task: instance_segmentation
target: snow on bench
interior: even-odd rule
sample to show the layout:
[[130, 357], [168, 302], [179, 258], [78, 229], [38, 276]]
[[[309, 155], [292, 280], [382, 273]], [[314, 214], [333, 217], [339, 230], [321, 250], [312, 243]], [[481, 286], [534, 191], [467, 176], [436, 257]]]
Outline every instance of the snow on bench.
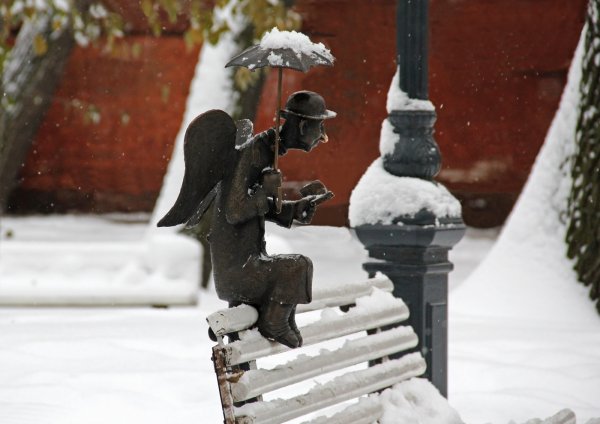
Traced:
[[[399, 359], [387, 360], [388, 356], [414, 348], [419, 343], [412, 328], [397, 325], [408, 318], [409, 312], [403, 301], [390, 295], [394, 285], [385, 277], [380, 276], [366, 281], [313, 290], [313, 303], [306, 305], [298, 305], [297, 314], [321, 310], [321, 318], [300, 328], [305, 347], [354, 334], [335, 349], [321, 349], [318, 353], [304, 354], [270, 369], [263, 368], [257, 369], [256, 360], [289, 351], [284, 345], [264, 339], [253, 327], [259, 315], [253, 307], [246, 305], [219, 311], [209, 316], [207, 320], [219, 343], [213, 347], [213, 356], [226, 424], [273, 424], [282, 423], [358, 397], [360, 401], [328, 418], [326, 422], [337, 423], [356, 422], [372, 423], [382, 415], [382, 409], [375, 396], [364, 397], [425, 372], [425, 362], [419, 353], [406, 354]], [[299, 383], [332, 372], [344, 372], [322, 385], [317, 385], [307, 392], [285, 399], [263, 401], [262, 394]], [[347, 371], [346, 368], [365, 363], [373, 365], [365, 369]], [[343, 313], [329, 308], [353, 305]], [[324, 421], [320, 418], [309, 423], [317, 424]], [[229, 334], [229, 344], [222, 338]]]
[[[334, 307], [352, 304], [357, 297], [369, 295], [374, 287], [387, 292], [392, 292], [393, 288], [393, 283], [386, 277], [378, 276], [365, 282], [361, 282], [322, 288], [316, 287], [313, 288], [313, 301], [309, 304], [301, 304], [297, 306], [297, 313], [309, 312], [327, 307]], [[207, 321], [211, 329], [216, 336], [221, 336], [246, 329], [254, 325], [258, 318], [258, 313], [255, 308], [245, 304], [236, 307], [218, 311], [208, 316]]]

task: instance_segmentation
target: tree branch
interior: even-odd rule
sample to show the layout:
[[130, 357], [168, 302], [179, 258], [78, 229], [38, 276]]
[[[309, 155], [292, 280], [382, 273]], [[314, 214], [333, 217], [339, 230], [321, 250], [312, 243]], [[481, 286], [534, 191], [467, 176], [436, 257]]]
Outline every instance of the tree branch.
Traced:
[[[48, 109], [64, 68], [74, 44], [72, 29], [69, 24], [57, 31], [52, 30], [52, 17], [47, 14], [41, 14], [35, 19], [25, 23], [19, 32], [15, 44], [5, 65], [1, 83], [2, 103], [0, 110], [0, 212], [5, 210], [9, 194], [16, 185], [19, 170], [23, 166], [36, 134]], [[47, 41], [47, 51], [41, 56], [34, 51], [34, 37], [42, 35]]]

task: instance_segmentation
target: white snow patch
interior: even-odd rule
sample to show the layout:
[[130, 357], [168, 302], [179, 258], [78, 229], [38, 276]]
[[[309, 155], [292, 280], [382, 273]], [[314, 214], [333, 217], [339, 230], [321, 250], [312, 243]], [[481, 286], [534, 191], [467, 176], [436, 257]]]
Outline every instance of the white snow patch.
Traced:
[[351, 309], [348, 313], [371, 313], [379, 311], [384, 308], [392, 308], [404, 305], [401, 299], [395, 297], [390, 293], [374, 288], [372, 292], [369, 296], [364, 296], [356, 299], [356, 307]]
[[[89, 11], [91, 16], [96, 19], [102, 19], [108, 17], [108, 13], [105, 7], [100, 3], [96, 3], [96, 4], [91, 5]], [[60, 0], [63, 1], [65, 0]]]
[[47, 1], [45, 0], [28, 0], [28, 4], [33, 5], [36, 9], [40, 11], [44, 11], [47, 10], [48, 6], [49, 6]]
[[67, 12], [71, 10], [72, 6], [71, 2], [68, 0], [54, 0], [53, 2], [56, 9], [61, 10], [59, 11]]
[[275, 54], [272, 50], [267, 58], [271, 66], [283, 66], [283, 59], [281, 55]]
[[176, 234], [168, 233], [144, 239], [145, 224], [128, 223], [135, 231], [118, 222], [111, 222], [110, 217], [67, 217], [47, 218], [43, 226], [39, 217], [25, 220], [38, 231], [36, 237], [14, 219], [4, 218], [3, 227], [16, 234], [10, 239], [3, 240], [0, 244], [0, 304], [6, 305], [41, 304], [53, 305], [100, 304], [146, 304], [195, 303], [199, 270], [198, 266], [199, 246], [190, 239]]
[[379, 147], [381, 156], [389, 155], [393, 154], [396, 144], [399, 140], [400, 135], [394, 132], [394, 127], [387, 118], [383, 120], [380, 135], [380, 142]]
[[464, 424], [459, 415], [449, 404], [447, 400], [441, 396], [438, 390], [427, 380], [419, 378], [415, 378], [398, 384], [389, 389], [385, 390], [379, 397], [383, 407], [383, 415], [379, 422], [381, 424]]
[[363, 296], [356, 299], [356, 306], [350, 309], [347, 313], [343, 314], [339, 311], [339, 308], [323, 308], [320, 313], [320, 322], [331, 322], [339, 320], [343, 320], [342, 316], [349, 319], [356, 315], [363, 315], [378, 312], [383, 309], [404, 308], [404, 303], [401, 299], [394, 297], [391, 293], [375, 288], [374, 287], [372, 293], [366, 296]]
[[329, 49], [328, 49], [321, 43], [313, 43], [305, 34], [294, 31], [281, 31], [275, 27], [264, 35], [259, 43], [262, 49], [270, 50], [288, 48], [293, 50], [299, 58], [303, 54], [315, 58], [320, 56], [330, 61], [334, 61], [334, 58]]
[[12, 5], [10, 11], [12, 16], [13, 15], [17, 15], [23, 12], [25, 6], [24, 2], [20, 0], [16, 0]]
[[416, 110], [431, 111], [436, 110], [430, 100], [413, 99], [409, 98], [407, 94], [400, 89], [399, 74], [399, 68], [398, 68], [392, 80], [387, 97], [387, 112], [390, 113], [395, 110]]
[[350, 225], [354, 227], [366, 224], [392, 224], [394, 219], [400, 216], [413, 216], [422, 209], [426, 209], [439, 218], [460, 216], [461, 208], [460, 204], [445, 187], [437, 183], [409, 177], [398, 177], [388, 173], [383, 167], [382, 159], [380, 158], [374, 161], [364, 174], [351, 194], [349, 212]]
[[75, 31], [75, 32], [74, 36], [75, 40], [79, 46], [86, 47], [89, 45], [90, 41], [89, 37], [87, 35], [80, 31]]
[[335, 320], [339, 318], [340, 315], [341, 317], [341, 312], [339, 312], [337, 308], [324, 308], [320, 313], [321, 320], [325, 322]]

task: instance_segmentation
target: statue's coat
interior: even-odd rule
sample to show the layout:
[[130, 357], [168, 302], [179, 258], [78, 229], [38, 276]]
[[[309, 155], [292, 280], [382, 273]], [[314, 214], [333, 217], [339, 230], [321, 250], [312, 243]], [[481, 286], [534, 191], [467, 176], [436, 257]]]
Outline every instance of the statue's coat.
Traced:
[[191, 124], [186, 133], [184, 150], [186, 170], [180, 194], [171, 211], [159, 222], [159, 226], [174, 225], [185, 222], [196, 223], [213, 202], [209, 240], [211, 252], [216, 291], [220, 298], [228, 301], [232, 304], [245, 303], [260, 305], [271, 300], [286, 304], [310, 303], [311, 298], [312, 264], [309, 258], [297, 254], [268, 256], [265, 247], [265, 218], [285, 227], [290, 227], [294, 217], [294, 207], [292, 202], [284, 202], [281, 213], [275, 214], [273, 201], [260, 185], [261, 174], [273, 164], [275, 132], [272, 128], [235, 147], [236, 127], [230, 117], [223, 111], [210, 111], [200, 116]]

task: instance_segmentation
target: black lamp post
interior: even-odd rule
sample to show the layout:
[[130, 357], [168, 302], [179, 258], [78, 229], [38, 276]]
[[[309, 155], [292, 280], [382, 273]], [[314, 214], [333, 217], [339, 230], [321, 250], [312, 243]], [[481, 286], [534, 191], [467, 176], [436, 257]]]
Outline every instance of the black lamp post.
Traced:
[[[437, 117], [433, 109], [417, 109], [408, 108], [389, 111], [388, 119], [394, 128], [394, 132], [399, 135], [393, 154], [384, 156], [384, 168], [393, 175], [415, 177], [430, 180], [439, 172], [441, 164], [441, 156], [438, 147], [433, 138], [433, 126]], [[399, 87], [410, 99], [428, 101], [428, 16], [429, 0], [398, 0], [397, 5], [397, 61], [399, 72]]]
[[[419, 337], [419, 344], [416, 349], [422, 353], [428, 365], [427, 376], [443, 395], [447, 397], [447, 324], [448, 274], [454, 266], [448, 261], [448, 251], [464, 236], [465, 228], [461, 216], [439, 217], [425, 207], [412, 216], [398, 214], [391, 224], [365, 224], [356, 226], [356, 234], [368, 251], [370, 257], [378, 260], [362, 265], [371, 276], [379, 271], [388, 276], [394, 283], [394, 295], [403, 299], [409, 307], [411, 314], [409, 322]], [[440, 170], [441, 158], [439, 149], [433, 138], [433, 128], [436, 118], [435, 111], [428, 101], [428, 0], [397, 0], [397, 40], [399, 76], [399, 87], [408, 97], [406, 105], [389, 111], [388, 119], [396, 136], [393, 150], [383, 155], [383, 167], [388, 173], [400, 177], [412, 177], [430, 181]]]
[[397, 63], [402, 71], [400, 75], [400, 88], [407, 93], [409, 98], [428, 100], [428, 16], [429, 2], [425, 0], [412, 0], [404, 1], [397, 1]]

